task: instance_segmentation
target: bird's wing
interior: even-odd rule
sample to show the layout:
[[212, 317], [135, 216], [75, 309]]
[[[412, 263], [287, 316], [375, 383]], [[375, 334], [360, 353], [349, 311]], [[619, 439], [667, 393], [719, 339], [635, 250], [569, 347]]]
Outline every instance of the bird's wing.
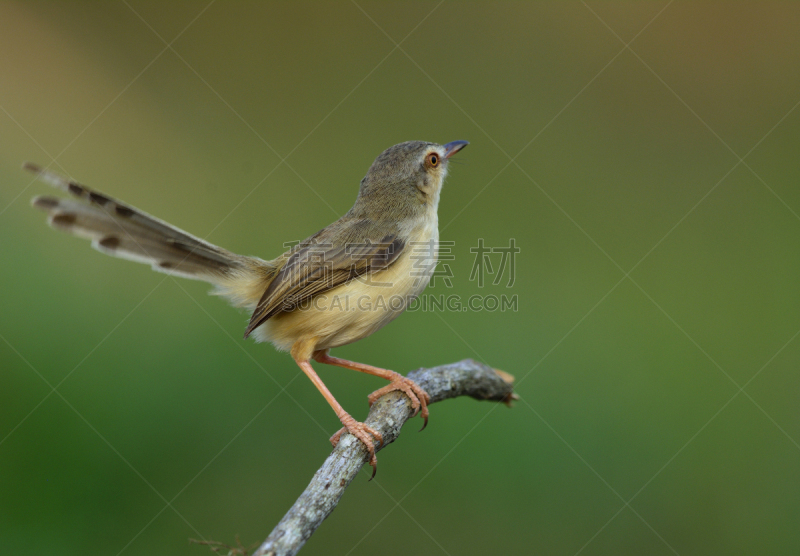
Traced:
[[405, 242], [399, 237], [396, 229], [378, 231], [377, 227], [365, 221], [352, 221], [340, 220], [297, 246], [262, 296], [245, 331], [245, 337], [271, 317], [280, 312], [292, 310], [313, 296], [372, 272], [388, 268], [399, 256], [403, 250]]

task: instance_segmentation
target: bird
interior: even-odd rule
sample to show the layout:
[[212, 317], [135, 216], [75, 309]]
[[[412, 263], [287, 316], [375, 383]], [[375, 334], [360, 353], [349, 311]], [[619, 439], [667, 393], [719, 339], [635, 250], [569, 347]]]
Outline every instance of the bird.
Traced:
[[32, 206], [47, 213], [51, 227], [89, 240], [101, 253], [148, 264], [155, 270], [169, 275], [205, 281], [216, 287], [212, 293], [226, 298], [232, 305], [253, 311], [243, 337], [272, 343], [278, 351], [287, 351], [331, 406], [343, 427], [329, 439], [335, 448], [343, 432], [349, 432], [366, 446], [373, 478], [377, 469], [376, 448], [384, 442], [379, 432], [348, 414], [327, 388], [311, 365], [311, 360], [385, 378], [389, 384], [367, 396], [370, 406], [384, 394], [398, 390], [409, 397], [415, 416], [419, 413], [427, 426], [429, 395], [415, 382], [394, 371], [331, 356], [330, 350], [366, 338], [400, 315], [428, 285], [438, 259], [438, 204], [451, 157], [469, 144], [465, 141], [454, 141], [444, 144], [409, 140], [386, 149], [374, 161], [362, 180], [353, 207], [336, 221], [271, 260], [237, 254], [207, 242], [138, 209], [33, 163], [22, 166], [46, 183], [68, 193], [70, 197], [38, 196], [32, 199]]

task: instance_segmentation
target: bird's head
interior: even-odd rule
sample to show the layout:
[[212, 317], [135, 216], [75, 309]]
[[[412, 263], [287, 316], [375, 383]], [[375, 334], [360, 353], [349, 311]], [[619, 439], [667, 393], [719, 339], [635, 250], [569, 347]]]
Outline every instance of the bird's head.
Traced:
[[443, 145], [420, 141], [409, 141], [392, 146], [378, 156], [361, 182], [359, 194], [353, 209], [375, 219], [385, 218], [400, 219], [436, 211], [443, 182], [447, 174], [449, 158], [467, 145], [468, 141], [454, 141]]

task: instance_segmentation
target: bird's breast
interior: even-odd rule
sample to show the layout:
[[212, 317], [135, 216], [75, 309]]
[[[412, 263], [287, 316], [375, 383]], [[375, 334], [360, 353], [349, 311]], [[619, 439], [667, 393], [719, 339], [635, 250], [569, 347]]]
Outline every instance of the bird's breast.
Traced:
[[255, 331], [258, 339], [271, 341], [278, 349], [287, 350], [300, 338], [316, 338], [316, 349], [326, 349], [348, 344], [370, 335], [390, 322], [404, 311], [412, 301], [418, 297], [429, 283], [438, 259], [438, 223], [434, 220], [418, 222], [416, 226], [401, 230], [401, 236], [408, 238], [399, 257], [386, 269], [366, 274], [313, 297], [308, 303], [289, 312], [276, 314]]

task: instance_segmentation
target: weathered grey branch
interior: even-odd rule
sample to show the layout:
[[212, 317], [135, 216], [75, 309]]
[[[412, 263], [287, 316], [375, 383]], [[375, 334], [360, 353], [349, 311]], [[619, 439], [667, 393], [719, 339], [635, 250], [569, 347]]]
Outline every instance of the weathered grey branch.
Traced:
[[[364, 445], [349, 434], [344, 434], [334, 450], [314, 476], [306, 489], [253, 556], [288, 556], [296, 554], [328, 515], [332, 512], [349, 484], [368, 460], [368, 454]], [[516, 397], [513, 393], [513, 377], [470, 359], [429, 369], [420, 369], [409, 373], [408, 377], [421, 386], [431, 397], [430, 403], [465, 395], [481, 400], [490, 400], [509, 403]], [[413, 416], [410, 399], [402, 393], [395, 391], [381, 398], [372, 406], [365, 423], [381, 433], [385, 443], [378, 450], [398, 439], [402, 425]]]

